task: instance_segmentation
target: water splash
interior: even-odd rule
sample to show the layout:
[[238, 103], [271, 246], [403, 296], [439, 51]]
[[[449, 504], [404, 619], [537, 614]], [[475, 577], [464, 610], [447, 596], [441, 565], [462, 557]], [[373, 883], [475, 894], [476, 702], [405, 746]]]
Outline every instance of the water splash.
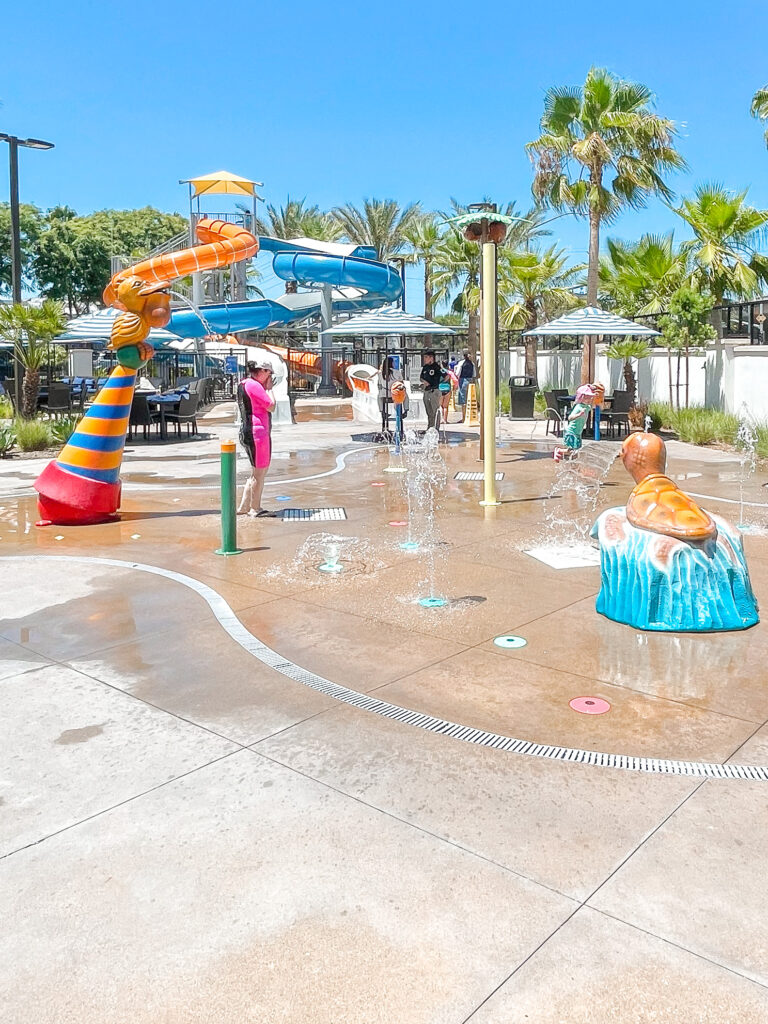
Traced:
[[745, 500], [745, 488], [756, 468], [756, 449], [758, 438], [756, 425], [752, 416], [745, 404], [742, 404], [740, 412], [740, 422], [736, 439], [736, 445], [739, 452], [740, 469], [739, 474], [739, 520], [736, 526], [743, 531], [748, 531], [752, 529], [751, 524], [746, 523], [744, 518]]
[[542, 526], [532, 543], [529, 537], [522, 548], [549, 564], [564, 568], [568, 564], [596, 564], [596, 548], [590, 537], [590, 530], [595, 519], [602, 486], [620, 450], [620, 442], [603, 441], [597, 442], [586, 442], [573, 459], [565, 459], [556, 465], [555, 477], [546, 494], [546, 512]]
[[372, 574], [387, 564], [377, 553], [374, 544], [358, 537], [325, 533], [310, 534], [300, 546], [295, 555], [290, 561], [273, 565], [263, 574], [268, 581], [308, 583], [312, 585], [325, 585], [332, 579], [342, 585], [342, 581], [348, 578], [373, 578]]
[[436, 515], [441, 497], [445, 489], [447, 477], [446, 464], [440, 452], [438, 431], [431, 427], [420, 442], [413, 430], [407, 431], [402, 453], [409, 472], [404, 479], [408, 510], [408, 536], [401, 549], [421, 553], [426, 577], [418, 584], [428, 592], [420, 600], [428, 607], [438, 607], [437, 600], [445, 604], [445, 599], [436, 594], [437, 558], [444, 548], [441, 543], [436, 523]]
[[317, 566], [320, 571], [332, 573], [342, 572], [344, 568], [339, 561], [341, 545], [335, 537], [327, 543], [325, 550], [325, 557], [323, 562]]

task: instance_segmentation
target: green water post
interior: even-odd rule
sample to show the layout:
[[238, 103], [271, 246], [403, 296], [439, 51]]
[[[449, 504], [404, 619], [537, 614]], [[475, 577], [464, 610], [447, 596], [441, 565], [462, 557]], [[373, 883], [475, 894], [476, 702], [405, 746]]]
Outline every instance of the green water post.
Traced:
[[241, 553], [241, 549], [237, 548], [236, 509], [236, 445], [234, 441], [223, 441], [221, 445], [221, 547], [215, 553], [223, 555], [231, 555]]

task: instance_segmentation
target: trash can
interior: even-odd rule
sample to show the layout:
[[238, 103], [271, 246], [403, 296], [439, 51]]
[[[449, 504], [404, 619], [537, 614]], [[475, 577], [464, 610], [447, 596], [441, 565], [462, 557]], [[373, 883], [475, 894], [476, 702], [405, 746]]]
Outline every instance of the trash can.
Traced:
[[534, 401], [537, 388], [533, 378], [525, 376], [510, 377], [509, 383], [510, 393], [510, 419], [532, 419], [534, 414]]

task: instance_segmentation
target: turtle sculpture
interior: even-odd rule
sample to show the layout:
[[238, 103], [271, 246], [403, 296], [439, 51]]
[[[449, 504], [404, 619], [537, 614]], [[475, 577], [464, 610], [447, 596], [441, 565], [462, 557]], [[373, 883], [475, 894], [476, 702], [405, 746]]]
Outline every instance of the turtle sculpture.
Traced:
[[745, 629], [758, 622], [758, 607], [752, 590], [739, 531], [721, 518], [702, 509], [665, 474], [666, 452], [663, 440], [652, 433], [634, 432], [623, 442], [621, 460], [636, 483], [624, 508], [613, 508], [601, 513], [591, 533], [598, 538], [601, 552], [601, 586], [596, 605], [597, 611], [616, 621], [646, 630], [665, 631], [700, 631]]

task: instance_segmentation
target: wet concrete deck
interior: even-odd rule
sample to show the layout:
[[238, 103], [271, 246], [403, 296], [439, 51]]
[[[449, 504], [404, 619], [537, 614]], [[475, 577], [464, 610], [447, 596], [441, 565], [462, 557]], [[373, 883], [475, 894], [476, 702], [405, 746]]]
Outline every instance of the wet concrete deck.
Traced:
[[[435, 521], [441, 543], [434, 586], [450, 603], [433, 611], [412, 603], [425, 587], [424, 560], [400, 549], [408, 503], [387, 449], [350, 440], [360, 428], [330, 416], [279, 431], [265, 501], [274, 507], [343, 506], [348, 519], [329, 523], [239, 520], [240, 556], [218, 557], [218, 439], [233, 432], [221, 407], [201, 425], [209, 439], [165, 445], [131, 445], [126, 459], [123, 518], [100, 527], [36, 529], [32, 461], [0, 466], [0, 685], [3, 689], [0, 885], [4, 910], [0, 996], [8, 1022], [289, 1022], [293, 1024], [496, 1024], [629, 1021], [764, 1022], [768, 1017], [768, 900], [765, 887], [766, 783], [602, 768], [519, 755], [442, 736], [345, 704], [270, 667], [234, 641], [207, 601], [182, 581], [131, 566], [154, 567], [204, 583], [227, 602], [243, 626], [284, 660], [383, 702], [540, 744], [683, 761], [768, 765], [768, 625], [738, 634], [695, 636], [642, 635], [596, 616], [597, 567], [554, 570], [524, 553], [540, 539], [547, 509], [560, 508], [547, 441], [528, 425], [504, 424], [499, 509], [480, 509], [480, 483], [455, 481], [455, 472], [479, 469], [471, 440], [444, 447], [448, 480]], [[728, 454], [670, 445], [671, 471], [712, 510], [738, 518], [738, 463]], [[757, 529], [745, 538], [754, 586], [768, 608], [768, 506], [761, 472], [746, 484], [749, 517]], [[322, 532], [360, 539], [343, 574], [317, 573], [314, 555], [296, 559], [306, 539]], [[618, 464], [608, 474], [596, 507], [624, 503], [630, 481]], [[603, 698], [612, 709], [600, 717], [576, 714], [568, 702], [580, 694]], [[524, 636], [527, 646], [504, 651], [492, 642], [502, 632]]]

